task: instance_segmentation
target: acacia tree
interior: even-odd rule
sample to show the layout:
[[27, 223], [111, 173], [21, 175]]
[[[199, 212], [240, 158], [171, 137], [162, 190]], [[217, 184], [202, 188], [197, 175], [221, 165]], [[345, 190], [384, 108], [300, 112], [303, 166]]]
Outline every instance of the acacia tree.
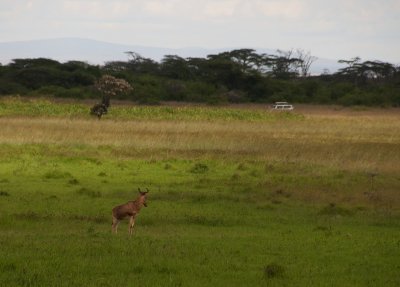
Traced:
[[261, 67], [262, 56], [256, 53], [255, 49], [251, 49], [245, 48], [247, 49], [238, 49], [227, 52], [225, 52], [218, 54], [218, 56], [223, 58], [224, 57], [232, 61], [238, 65], [243, 73], [253, 73], [259, 71], [260, 65]]
[[193, 75], [191, 75], [191, 69], [190, 69], [188, 60], [179, 56], [175, 55], [165, 55], [161, 62], [161, 74], [164, 76], [175, 79], [185, 80], [189, 80], [193, 78]]
[[109, 75], [104, 75], [95, 83], [95, 87], [102, 95], [102, 101], [91, 108], [91, 114], [96, 116], [100, 119], [102, 115], [107, 113], [110, 106], [110, 101], [111, 97], [114, 97], [120, 94], [128, 93], [132, 90], [132, 86], [128, 82], [123, 79], [119, 79]]
[[355, 84], [364, 83], [368, 81], [374, 81], [388, 79], [392, 78], [396, 75], [396, 70], [395, 66], [391, 64], [386, 62], [376, 61], [367, 61], [361, 62], [361, 60], [358, 56], [354, 58], [349, 60], [340, 60], [337, 62], [347, 64], [348, 66], [340, 69], [337, 73], [339, 75], [349, 79], [354, 80]]
[[310, 75], [310, 68], [313, 62], [315, 62], [318, 58], [314, 56], [312, 56], [310, 51], [307, 51], [307, 52], [301, 49], [297, 49], [296, 51], [297, 57], [300, 61], [299, 60], [299, 65], [302, 77], [306, 77]]
[[278, 79], [287, 79], [294, 78], [299, 75], [299, 70], [302, 60], [294, 56], [294, 52], [292, 48], [292, 50], [285, 51], [281, 50], [277, 50], [278, 55], [272, 55], [266, 59], [266, 63], [270, 65], [272, 70], [271, 73], [272, 76]]
[[143, 74], [144, 73], [157, 74], [159, 73], [160, 65], [155, 61], [149, 58], [145, 58], [143, 57], [138, 53], [132, 51], [128, 51], [124, 53], [127, 54], [129, 58], [129, 60], [127, 64], [128, 67], [132, 72], [137, 73]]

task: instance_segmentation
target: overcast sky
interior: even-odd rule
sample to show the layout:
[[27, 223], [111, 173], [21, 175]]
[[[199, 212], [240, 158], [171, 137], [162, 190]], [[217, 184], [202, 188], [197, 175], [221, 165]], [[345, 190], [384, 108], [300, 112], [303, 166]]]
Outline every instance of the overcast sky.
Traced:
[[126, 44], [176, 48], [189, 47], [218, 48], [261, 48], [282, 49], [301, 48], [316, 56], [335, 59], [348, 59], [359, 55], [363, 60], [375, 59], [400, 62], [400, 0], [209, 0], [50, 0], [0, 0], [0, 42], [53, 38], [76, 37]]

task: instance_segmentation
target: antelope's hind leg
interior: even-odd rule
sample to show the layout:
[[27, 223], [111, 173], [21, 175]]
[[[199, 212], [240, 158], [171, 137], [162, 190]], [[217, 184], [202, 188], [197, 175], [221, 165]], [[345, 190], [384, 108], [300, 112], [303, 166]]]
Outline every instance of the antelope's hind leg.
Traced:
[[132, 235], [135, 222], [135, 217], [133, 216], [130, 217], [129, 228], [129, 234]]
[[113, 216], [112, 219], [112, 231], [113, 233], [117, 233], [117, 232], [119, 221], [116, 217]]

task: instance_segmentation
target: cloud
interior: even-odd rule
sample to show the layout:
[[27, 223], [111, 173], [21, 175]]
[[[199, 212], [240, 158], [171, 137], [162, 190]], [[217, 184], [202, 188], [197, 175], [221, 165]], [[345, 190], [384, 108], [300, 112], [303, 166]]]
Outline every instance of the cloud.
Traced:
[[261, 11], [264, 16], [271, 17], [279, 17], [289, 19], [296, 19], [300, 18], [304, 16], [305, 6], [304, 1], [256, 1], [256, 5], [258, 9], [257, 10]]
[[100, 21], [112, 19], [118, 19], [122, 17], [125, 18], [130, 16], [133, 8], [133, 4], [128, 2], [122, 1], [79, 1], [75, 0], [73, 1], [63, 1], [60, 9], [65, 17], [92, 19], [96, 19]]
[[213, 18], [218, 17], [230, 17], [234, 16], [235, 13], [237, 8], [240, 1], [231, 1], [228, 0], [224, 1], [218, 1], [206, 2], [204, 6], [204, 8], [202, 12], [206, 18], [209, 17]]
[[275, 0], [271, 1], [253, 0], [204, 0], [200, 2], [192, 0], [168, 0], [164, 1], [158, 0], [146, 1], [143, 10], [151, 16], [167, 16], [181, 18], [185, 18], [185, 16], [189, 16], [193, 19], [201, 19], [205, 20], [218, 18], [222, 20], [233, 17], [238, 18], [253, 18], [254, 16], [292, 18], [298, 18], [302, 13], [304, 9], [304, 6], [300, 0], [283, 0], [279, 1]]
[[0, 0], [0, 41], [21, 40], [50, 37], [85, 37], [122, 43], [162, 46], [175, 46], [234, 47], [302, 48], [309, 49], [323, 56], [365, 54], [381, 54], [399, 58], [400, 40], [397, 36], [400, 25], [400, 2], [395, 0], [376, 1], [372, 0], [222, 0], [60, 0]]
[[171, 16], [175, 14], [179, 6], [179, 1], [146, 1], [143, 6], [143, 11], [151, 16]]

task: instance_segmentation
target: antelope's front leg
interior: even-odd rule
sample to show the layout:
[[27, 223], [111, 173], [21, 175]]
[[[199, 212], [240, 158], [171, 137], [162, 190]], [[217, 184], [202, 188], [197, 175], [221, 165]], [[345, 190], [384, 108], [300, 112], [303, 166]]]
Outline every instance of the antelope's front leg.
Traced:
[[135, 218], [133, 215], [131, 218], [130, 216], [129, 229], [129, 234], [132, 235], [135, 222]]
[[118, 219], [113, 216], [112, 221], [112, 232], [116, 234], [117, 232], [119, 221]]

